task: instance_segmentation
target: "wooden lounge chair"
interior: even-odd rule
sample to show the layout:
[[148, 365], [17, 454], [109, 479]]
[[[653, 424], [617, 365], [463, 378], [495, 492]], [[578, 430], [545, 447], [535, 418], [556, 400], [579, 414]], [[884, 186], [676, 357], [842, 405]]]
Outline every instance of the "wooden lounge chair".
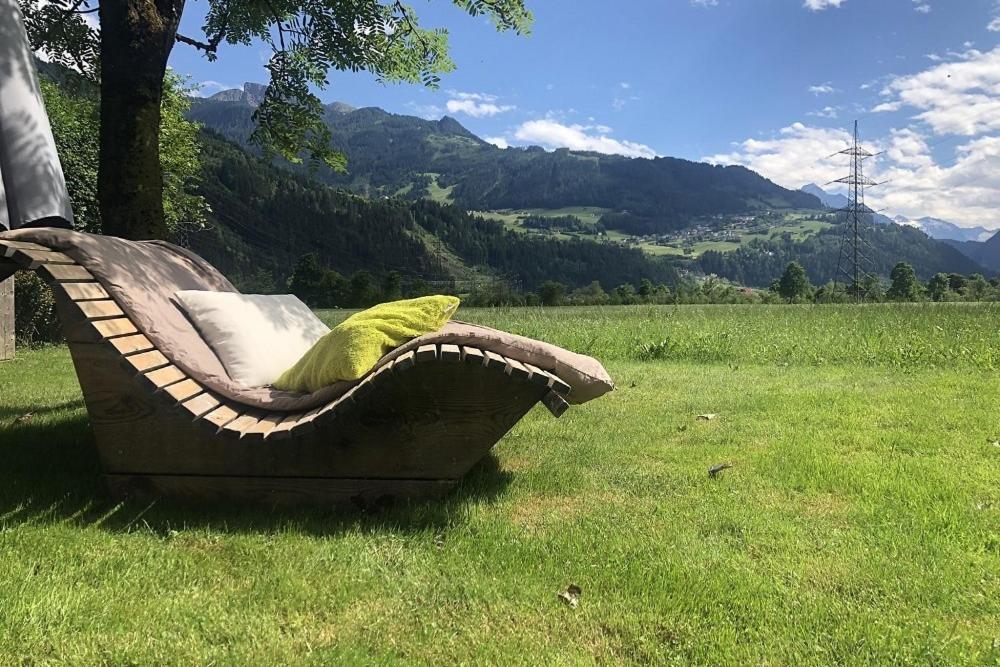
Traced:
[[117, 498], [170, 496], [194, 499], [229, 499], [277, 503], [301, 501], [369, 503], [387, 497], [429, 497], [447, 492], [523, 416], [540, 400], [558, 418], [567, 408], [568, 385], [554, 373], [474, 345], [424, 344], [391, 360], [337, 398], [306, 410], [280, 411], [239, 404], [193, 378], [148, 337], [125, 307], [90, 271], [66, 253], [43, 244], [0, 238], [0, 280], [19, 270], [34, 270], [51, 285], [95, 434], [96, 446], [110, 493]]

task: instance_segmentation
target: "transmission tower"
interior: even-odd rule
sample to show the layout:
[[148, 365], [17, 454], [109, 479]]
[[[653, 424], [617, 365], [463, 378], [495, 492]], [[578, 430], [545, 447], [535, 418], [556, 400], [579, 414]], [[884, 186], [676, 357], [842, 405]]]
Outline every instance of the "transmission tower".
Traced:
[[847, 155], [851, 157], [851, 174], [826, 184], [839, 183], [848, 185], [848, 205], [841, 210], [845, 216], [839, 254], [837, 275], [847, 280], [848, 292], [858, 303], [866, 299], [867, 287], [875, 277], [876, 267], [871, 255], [873, 249], [865, 234], [872, 228], [874, 223], [871, 209], [867, 207], [864, 200], [865, 188], [880, 185], [863, 174], [863, 161], [876, 155], [860, 145], [858, 122], [854, 121], [853, 145], [833, 155]]

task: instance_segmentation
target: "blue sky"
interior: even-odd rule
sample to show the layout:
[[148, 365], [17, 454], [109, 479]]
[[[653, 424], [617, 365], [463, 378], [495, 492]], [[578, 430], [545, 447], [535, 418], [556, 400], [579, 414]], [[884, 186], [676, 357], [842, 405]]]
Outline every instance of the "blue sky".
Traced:
[[[845, 145], [845, 129], [858, 117], [869, 145], [887, 152], [871, 165], [873, 175], [892, 180], [871, 199], [889, 212], [908, 216], [933, 215], [967, 225], [1000, 226], [1000, 1], [990, 0], [640, 0], [613, 2], [594, 0], [527, 0], [536, 18], [529, 37], [496, 32], [484, 19], [470, 17], [444, 0], [412, 2], [424, 25], [449, 28], [456, 71], [445, 76], [436, 92], [412, 85], [379, 85], [369, 75], [333, 73], [321, 98], [432, 118], [450, 114], [474, 132], [501, 145], [565, 146], [637, 156], [665, 155], [748, 165], [785, 186], [797, 187], [809, 181], [827, 182], [844, 170], [837, 161], [819, 159]], [[266, 82], [267, 48], [223, 46], [218, 61], [210, 64], [197, 51], [178, 44], [170, 62], [174, 69], [204, 83], [205, 94], [251, 81]], [[206, 3], [189, 1], [180, 32], [197, 36]]]

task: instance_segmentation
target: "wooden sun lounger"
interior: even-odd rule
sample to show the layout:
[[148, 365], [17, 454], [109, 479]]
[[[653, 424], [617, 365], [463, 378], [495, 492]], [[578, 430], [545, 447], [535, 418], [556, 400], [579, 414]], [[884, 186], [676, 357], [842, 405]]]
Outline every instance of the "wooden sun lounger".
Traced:
[[237, 404], [198, 384], [155, 347], [88, 270], [63, 253], [32, 243], [0, 240], [0, 280], [22, 269], [36, 271], [50, 284], [93, 427], [97, 449], [110, 493], [117, 498], [169, 496], [198, 500], [352, 503], [363, 505], [388, 497], [425, 498], [449, 491], [539, 400], [557, 417], [567, 409], [568, 385], [548, 371], [474, 347], [444, 344], [420, 346], [370, 374], [340, 399], [304, 412], [267, 412]]

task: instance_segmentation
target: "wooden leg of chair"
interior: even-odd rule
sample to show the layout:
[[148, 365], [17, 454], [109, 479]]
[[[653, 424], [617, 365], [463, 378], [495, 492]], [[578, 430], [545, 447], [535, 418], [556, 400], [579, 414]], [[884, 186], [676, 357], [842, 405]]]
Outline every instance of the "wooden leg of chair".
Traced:
[[560, 394], [554, 391], [549, 391], [542, 399], [543, 403], [556, 418], [560, 417], [569, 408], [569, 404], [564, 400]]

